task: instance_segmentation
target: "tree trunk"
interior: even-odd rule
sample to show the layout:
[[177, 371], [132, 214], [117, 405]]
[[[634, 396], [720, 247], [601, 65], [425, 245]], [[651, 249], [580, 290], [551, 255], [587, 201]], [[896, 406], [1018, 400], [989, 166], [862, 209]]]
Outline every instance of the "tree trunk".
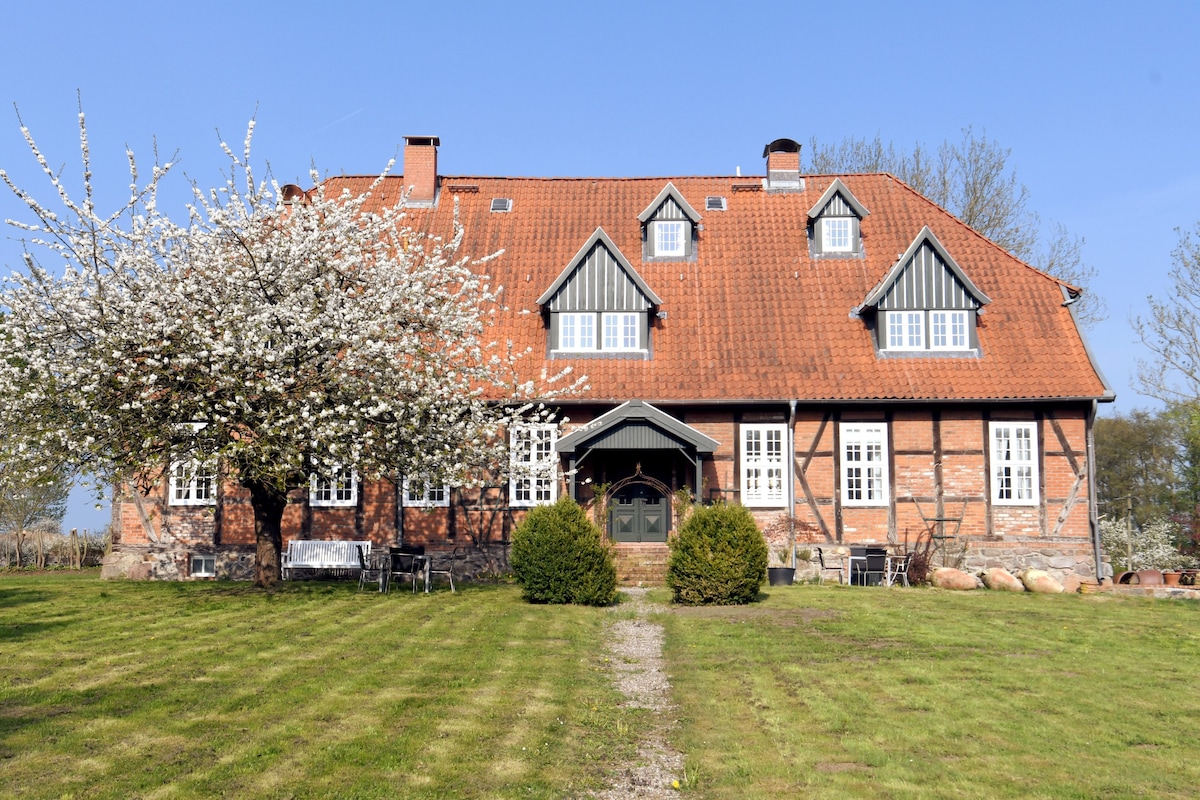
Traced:
[[274, 588], [281, 579], [280, 567], [282, 542], [281, 525], [282, 517], [287, 501], [287, 493], [272, 485], [252, 481], [243, 482], [243, 486], [250, 491], [250, 501], [254, 513], [256, 544], [255, 585], [261, 588]]

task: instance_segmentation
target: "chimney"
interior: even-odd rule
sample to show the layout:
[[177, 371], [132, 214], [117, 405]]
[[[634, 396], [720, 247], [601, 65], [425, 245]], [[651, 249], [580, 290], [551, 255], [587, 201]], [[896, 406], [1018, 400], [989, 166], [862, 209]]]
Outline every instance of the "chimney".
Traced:
[[763, 157], [767, 159], [767, 172], [766, 187], [768, 191], [781, 192], [797, 192], [803, 190], [804, 184], [800, 177], [800, 144], [793, 139], [779, 138], [764, 146]]
[[403, 176], [405, 188], [410, 190], [408, 197], [408, 206], [429, 207], [434, 205], [437, 188], [437, 150], [441, 140], [436, 136], [405, 136]]

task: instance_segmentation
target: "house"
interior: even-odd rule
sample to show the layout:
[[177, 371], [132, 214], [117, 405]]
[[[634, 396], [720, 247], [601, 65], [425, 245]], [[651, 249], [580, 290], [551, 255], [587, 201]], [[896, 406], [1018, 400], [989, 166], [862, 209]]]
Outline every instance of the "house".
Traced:
[[[406, 137], [405, 174], [387, 179], [385, 202], [410, 188], [408, 222], [418, 230], [445, 233], [456, 207], [466, 231], [464, 254], [504, 253], [487, 265], [494, 282], [506, 287], [495, 336], [533, 352], [520, 362], [528, 377], [568, 367], [587, 377], [587, 389], [558, 403], [562, 424], [521, 426], [511, 431], [512, 475], [480, 490], [430, 485], [418, 479], [360, 486], [352, 470], [295, 497], [285, 514], [285, 538], [348, 538], [468, 548], [474, 569], [503, 569], [507, 538], [526, 509], [566, 494], [588, 503], [601, 488], [611, 507], [607, 523], [627, 580], [639, 578], [639, 564], [662, 562], [674, 520], [674, 498], [685, 490], [704, 500], [741, 501], [769, 532], [794, 528], [802, 545], [933, 541], [948, 555], [965, 556], [966, 565], [1043, 566], [1063, 576], [1095, 577], [1099, 559], [1091, 437], [1098, 403], [1114, 399], [1078, 330], [1071, 306], [1079, 291], [1013, 257], [889, 174], [801, 175], [799, 143], [783, 138], [766, 145], [764, 175], [601, 179], [446, 176], [437, 171], [438, 137]], [[166, 484], [146, 497], [124, 491], [113, 503], [116, 548], [141, 559], [140, 574], [174, 578], [244, 573], [253, 554], [252, 514], [243, 493], [180, 465]], [[367, 188], [372, 178], [333, 178], [354, 192]]]

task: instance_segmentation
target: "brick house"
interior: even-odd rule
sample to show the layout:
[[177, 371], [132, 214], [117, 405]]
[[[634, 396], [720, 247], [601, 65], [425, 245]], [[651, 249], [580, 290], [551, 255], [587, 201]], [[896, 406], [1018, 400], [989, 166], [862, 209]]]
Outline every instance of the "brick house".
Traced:
[[[456, 203], [467, 235], [461, 252], [475, 257], [505, 251], [487, 265], [494, 282], [506, 288], [495, 335], [533, 353], [520, 363], [528, 378], [567, 367], [587, 377], [587, 389], [558, 404], [564, 422], [511, 430], [512, 474], [480, 490], [428, 485], [418, 477], [360, 486], [352, 472], [296, 495], [284, 515], [285, 538], [368, 538], [381, 545], [404, 541], [438, 549], [465, 546], [475, 569], [503, 569], [508, 536], [527, 508], [565, 494], [590, 503], [599, 485], [608, 491], [608, 529], [630, 580], [639, 560], [662, 560], [674, 521], [673, 496], [684, 488], [706, 500], [722, 498], [748, 505], [766, 530], [796, 529], [800, 545], [908, 542], [933, 534], [973, 565], [1045, 566], [1063, 576], [1095, 577], [1098, 558], [1092, 438], [1097, 403], [1113, 399], [1078, 330], [1071, 307], [1079, 291], [1013, 257], [889, 174], [800, 175], [799, 144], [783, 138], [765, 146], [765, 177], [511, 178], [438, 175], [438, 137], [406, 137], [406, 175], [389, 178], [381, 200], [391, 203], [410, 186], [408, 222], [422, 232], [447, 233]], [[113, 504], [116, 549], [141, 561], [136, 574], [173, 577], [243, 574], [254, 554], [249, 500], [239, 488], [176, 469], [171, 480], [148, 495], [120, 491]], [[372, 179], [348, 177], [332, 181], [361, 192]]]

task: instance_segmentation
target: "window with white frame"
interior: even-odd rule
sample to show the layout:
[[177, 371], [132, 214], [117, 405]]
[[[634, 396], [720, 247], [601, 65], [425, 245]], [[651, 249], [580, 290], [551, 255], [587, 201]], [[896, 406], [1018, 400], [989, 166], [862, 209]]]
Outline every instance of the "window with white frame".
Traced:
[[611, 312], [602, 314], [603, 324], [603, 349], [608, 351], [631, 350], [639, 349], [639, 339], [640, 315], [636, 313], [616, 312]]
[[512, 506], [526, 507], [554, 502], [557, 494], [557, 470], [558, 460], [554, 449], [557, 437], [557, 425], [544, 423], [532, 424], [514, 424], [510, 436], [510, 502]]
[[673, 256], [684, 256], [686, 252], [685, 239], [688, 225], [683, 221], [658, 221], [654, 223], [654, 255], [666, 257]]
[[822, 227], [821, 248], [823, 252], [853, 252], [853, 229], [852, 220], [847, 217], [824, 217], [821, 221]]
[[786, 426], [782, 424], [742, 424], [741, 429], [741, 503], [749, 507], [781, 506], [786, 504], [785, 488], [786, 470]]
[[402, 491], [403, 505], [409, 507], [433, 508], [449, 506], [449, 490], [447, 484], [436, 484], [417, 478], [410, 479], [406, 478], [403, 483]]
[[310, 505], [314, 507], [348, 507], [357, 505], [357, 494], [358, 484], [357, 477], [351, 468], [339, 467], [328, 477], [313, 475], [310, 480]]
[[596, 322], [596, 315], [590, 312], [584, 313], [573, 312], [559, 314], [560, 335], [559, 340], [559, 349], [576, 351], [581, 350], [594, 350], [596, 346], [595, 326]]
[[189, 574], [193, 577], [215, 577], [215, 556], [210, 555], [190, 554]]
[[842, 423], [840, 427], [841, 453], [842, 503], [848, 506], [871, 506], [886, 505], [888, 501], [887, 428], [886, 423]]
[[955, 311], [947, 310], [933, 310], [929, 312], [930, 326], [930, 349], [953, 350], [967, 349], [969, 342], [969, 337], [967, 327], [967, 312], [960, 310]]
[[897, 350], [917, 350], [925, 348], [924, 331], [924, 311], [890, 311], [886, 312], [888, 349]]
[[1038, 501], [1038, 455], [1036, 442], [1037, 431], [1035, 422], [989, 422], [992, 481], [992, 501], [1001, 505], [1036, 505]]
[[216, 505], [216, 470], [214, 464], [193, 459], [175, 461], [171, 468], [169, 480], [169, 504], [176, 506], [199, 506]]

